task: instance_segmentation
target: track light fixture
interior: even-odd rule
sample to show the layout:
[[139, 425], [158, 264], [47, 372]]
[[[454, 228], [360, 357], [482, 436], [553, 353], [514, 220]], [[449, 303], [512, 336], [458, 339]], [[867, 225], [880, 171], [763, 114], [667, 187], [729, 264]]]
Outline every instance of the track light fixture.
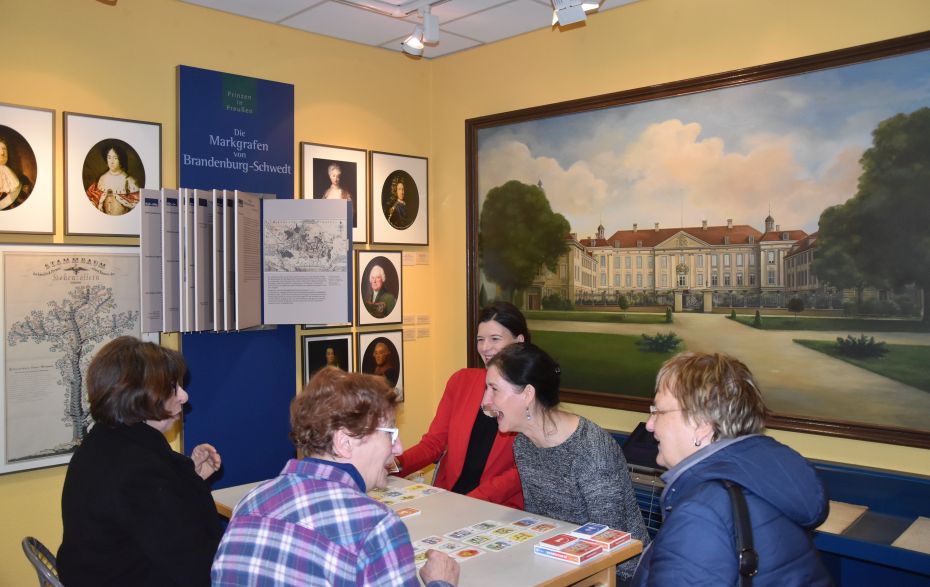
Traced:
[[403, 52], [413, 56], [421, 56], [424, 50], [423, 35], [423, 27], [418, 24], [415, 28], [413, 33], [402, 42], [402, 50]]
[[423, 25], [416, 25], [413, 33], [402, 42], [402, 48], [403, 52], [413, 56], [421, 56], [424, 50], [425, 44], [435, 45], [439, 40], [439, 26], [438, 17], [431, 15], [430, 6], [426, 5], [425, 7], [418, 9], [418, 13], [423, 22]]
[[557, 24], [562, 27], [581, 22], [586, 20], [586, 13], [598, 9], [600, 4], [600, 0], [583, 2], [582, 0], [551, 0], [554, 7], [552, 25], [554, 26]]

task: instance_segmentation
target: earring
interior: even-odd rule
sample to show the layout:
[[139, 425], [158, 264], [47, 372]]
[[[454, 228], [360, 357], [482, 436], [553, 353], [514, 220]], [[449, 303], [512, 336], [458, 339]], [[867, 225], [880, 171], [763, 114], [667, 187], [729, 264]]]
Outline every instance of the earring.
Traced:
[[525, 416], [527, 421], [531, 420], [532, 418], [532, 416], [528, 407], [526, 407], [525, 410]]
[[695, 447], [700, 447], [702, 443], [702, 441], [698, 439], [694, 439], [693, 442]]

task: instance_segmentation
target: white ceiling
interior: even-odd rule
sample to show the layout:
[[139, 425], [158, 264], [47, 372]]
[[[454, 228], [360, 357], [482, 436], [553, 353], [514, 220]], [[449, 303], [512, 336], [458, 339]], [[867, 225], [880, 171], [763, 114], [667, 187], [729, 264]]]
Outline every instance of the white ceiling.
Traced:
[[[180, 0], [185, 2], [314, 33], [400, 52], [401, 43], [421, 20], [416, 10], [400, 18], [354, 6], [352, 0]], [[534, 30], [551, 27], [553, 9], [550, 0], [433, 0], [431, 11], [439, 20], [440, 38], [438, 44], [426, 46], [422, 57], [433, 58], [504, 39]], [[599, 12], [625, 5], [637, 0], [603, 0]], [[376, 4], [400, 7], [417, 4], [410, 0], [378, 0]]]

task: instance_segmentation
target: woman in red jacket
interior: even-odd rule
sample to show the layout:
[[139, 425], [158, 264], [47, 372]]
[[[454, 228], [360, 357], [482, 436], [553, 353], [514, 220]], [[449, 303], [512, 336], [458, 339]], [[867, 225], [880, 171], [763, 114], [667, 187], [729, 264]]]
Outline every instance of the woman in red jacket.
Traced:
[[[435, 486], [473, 497], [515, 508], [523, 509], [523, 498], [519, 476], [515, 465], [512, 447], [515, 434], [498, 432], [497, 421], [485, 415], [480, 408], [485, 388], [485, 368], [466, 368], [458, 371], [449, 379], [435, 416], [428, 430], [419, 443], [407, 449], [398, 459], [401, 468], [400, 475], [406, 476], [436, 461], [445, 453], [435, 480]], [[504, 347], [516, 342], [531, 342], [525, 318], [515, 306], [506, 302], [495, 302], [481, 311], [477, 333], [477, 350], [485, 364]]]

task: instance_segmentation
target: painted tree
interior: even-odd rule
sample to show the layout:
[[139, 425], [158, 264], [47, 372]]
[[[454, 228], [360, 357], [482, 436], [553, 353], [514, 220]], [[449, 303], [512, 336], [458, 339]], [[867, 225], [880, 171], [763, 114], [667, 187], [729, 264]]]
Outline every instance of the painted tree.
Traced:
[[139, 318], [139, 311], [114, 312], [117, 307], [112, 288], [103, 285], [83, 286], [73, 288], [64, 300], [48, 302], [46, 311], [32, 310], [27, 317], [14, 323], [7, 334], [8, 345], [13, 346], [19, 343], [50, 343], [50, 351], [63, 354], [55, 363], [61, 374], [60, 384], [65, 388], [64, 416], [61, 420], [72, 429], [72, 439], [75, 444], [79, 443], [87, 433], [91, 419], [85, 399], [83, 375], [90, 360], [90, 354], [97, 343], [117, 336], [135, 327]]
[[820, 217], [816, 252], [812, 265], [813, 272], [822, 283], [842, 289], [856, 289], [856, 300], [857, 308], [861, 305], [863, 289], [868, 285], [868, 280], [859, 265], [854, 252], [862, 236], [854, 231], [854, 226], [850, 219], [851, 211], [848, 203], [824, 209]]
[[[915, 284], [926, 293], [930, 287], [930, 108], [925, 107], [908, 114], [900, 114], [882, 121], [873, 132], [873, 145], [862, 157], [863, 173], [860, 177], [857, 194], [848, 204], [853, 208], [852, 220], [856, 231], [868, 237], [861, 239], [854, 250], [857, 259], [866, 273], [896, 286]], [[930, 322], [930, 315], [924, 311], [923, 322]]]
[[512, 301], [515, 292], [530, 285], [542, 266], [556, 271], [558, 258], [567, 251], [566, 239], [571, 228], [565, 217], [552, 211], [550, 204], [542, 188], [512, 180], [489, 191], [483, 205], [479, 221], [478, 252], [485, 275], [500, 286], [508, 301]]

